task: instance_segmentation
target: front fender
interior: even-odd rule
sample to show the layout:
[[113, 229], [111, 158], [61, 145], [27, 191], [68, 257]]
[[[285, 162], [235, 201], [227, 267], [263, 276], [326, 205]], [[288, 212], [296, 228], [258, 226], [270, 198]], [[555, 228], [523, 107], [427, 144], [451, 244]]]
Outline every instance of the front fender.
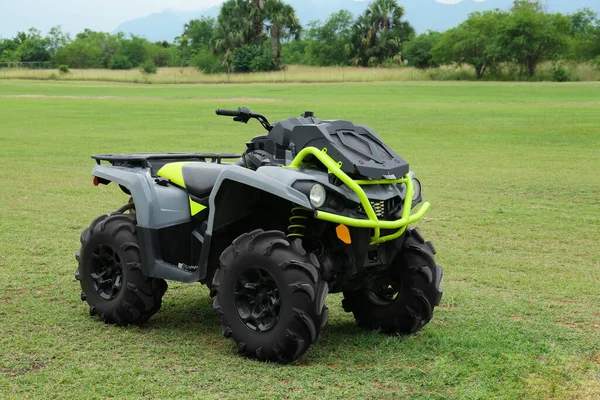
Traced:
[[[314, 209], [305, 194], [293, 188], [288, 181], [293, 178], [285, 179], [286, 171], [282, 168], [279, 180], [260, 172], [262, 168], [255, 171], [239, 167], [225, 170], [219, 176], [209, 198], [209, 207], [211, 211], [209, 217], [207, 231], [211, 233], [253, 212], [251, 199], [252, 193], [263, 192], [276, 196], [284, 200], [309, 209]], [[280, 168], [278, 167], [262, 167], [266, 168]]]

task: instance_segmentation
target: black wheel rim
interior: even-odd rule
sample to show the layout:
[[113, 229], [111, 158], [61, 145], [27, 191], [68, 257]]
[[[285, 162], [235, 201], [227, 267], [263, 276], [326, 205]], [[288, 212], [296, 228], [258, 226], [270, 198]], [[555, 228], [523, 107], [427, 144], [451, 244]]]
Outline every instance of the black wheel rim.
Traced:
[[278, 285], [273, 277], [267, 270], [257, 267], [246, 270], [238, 276], [235, 286], [234, 293], [235, 306], [240, 319], [247, 328], [255, 332], [265, 332], [273, 328], [278, 321], [281, 308], [281, 302]]
[[111, 300], [117, 297], [121, 289], [123, 280], [121, 260], [118, 253], [109, 245], [101, 244], [92, 251], [90, 276], [92, 281], [92, 285], [98, 296], [105, 300]]
[[395, 301], [399, 294], [399, 290], [400, 286], [399, 283], [393, 282], [380, 282], [372, 287], [371, 290], [366, 290], [365, 293], [366, 297], [374, 304], [384, 306], [390, 305]]

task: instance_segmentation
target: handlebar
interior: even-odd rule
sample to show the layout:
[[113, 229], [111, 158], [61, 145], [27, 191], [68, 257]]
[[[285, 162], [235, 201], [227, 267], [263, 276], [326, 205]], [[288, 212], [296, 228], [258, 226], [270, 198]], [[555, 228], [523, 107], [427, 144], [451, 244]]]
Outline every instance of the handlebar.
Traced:
[[225, 110], [217, 109], [216, 112], [216, 114], [222, 116], [226, 116], [237, 117], [241, 115], [240, 112], [241, 111], [231, 110]]
[[238, 110], [228, 110], [216, 109], [216, 115], [234, 117], [233, 120], [237, 122], [241, 122], [246, 123], [252, 118], [257, 119], [266, 130], [270, 132], [273, 127], [268, 121], [266, 117], [260, 114], [251, 113], [247, 107], [239, 107]]

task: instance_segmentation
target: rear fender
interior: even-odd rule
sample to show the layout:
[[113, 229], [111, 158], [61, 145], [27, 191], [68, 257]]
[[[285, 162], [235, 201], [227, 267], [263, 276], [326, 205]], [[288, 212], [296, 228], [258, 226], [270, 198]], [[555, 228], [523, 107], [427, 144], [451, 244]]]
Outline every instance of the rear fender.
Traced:
[[138, 228], [138, 237], [142, 261], [142, 270], [145, 276], [187, 282], [194, 282], [200, 280], [200, 271], [190, 272], [184, 270], [163, 260], [160, 253], [160, 246], [158, 232], [161, 228], [173, 227], [178, 225], [182, 226], [191, 221], [190, 204], [188, 194], [183, 190], [172, 185], [159, 185], [147, 169], [137, 168], [128, 168], [100, 165], [96, 165], [92, 171], [92, 175], [105, 180], [116, 183], [125, 188], [130, 192], [136, 207], [136, 216]]
[[135, 168], [125, 168], [101, 165], [96, 165], [92, 171], [92, 175], [118, 184], [124, 187], [130, 192], [136, 207], [136, 216], [138, 225], [145, 228], [157, 229], [187, 222], [191, 219], [188, 196], [185, 191], [171, 185], [165, 186], [157, 184], [150, 174], [149, 169]]

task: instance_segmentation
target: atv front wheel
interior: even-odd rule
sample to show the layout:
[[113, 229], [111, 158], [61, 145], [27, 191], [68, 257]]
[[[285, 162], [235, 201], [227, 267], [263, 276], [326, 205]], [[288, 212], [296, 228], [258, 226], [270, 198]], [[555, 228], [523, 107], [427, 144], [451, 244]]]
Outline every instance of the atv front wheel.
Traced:
[[442, 294], [440, 287], [442, 276], [442, 268], [435, 263], [433, 245], [425, 241], [417, 228], [407, 230], [401, 251], [396, 257], [391, 266], [388, 274], [373, 282], [372, 286], [359, 291], [344, 292], [343, 306], [345, 311], [352, 312], [359, 326], [374, 329], [380, 329], [386, 333], [407, 334], [414, 333], [423, 327], [431, 320], [434, 307], [439, 305]]
[[290, 242], [283, 232], [256, 230], [239, 236], [221, 255], [221, 266], [214, 276], [211, 294], [215, 295], [213, 307], [220, 319], [223, 335], [234, 340], [237, 344], [239, 353], [250, 357], [284, 363], [294, 362], [316, 341], [327, 320], [327, 310], [324, 304], [328, 291], [327, 284], [320, 278], [319, 263], [315, 256], [307, 254], [303, 248], [299, 239]]
[[76, 256], [79, 262], [76, 278], [80, 281], [82, 292], [81, 300], [86, 300], [90, 307], [90, 315], [98, 315], [104, 322], [123, 325], [144, 323], [161, 308], [162, 297], [167, 289], [167, 283], [161, 279], [145, 277], [141, 270], [141, 260], [133, 215], [116, 213], [97, 218], [81, 235], [81, 248]]

